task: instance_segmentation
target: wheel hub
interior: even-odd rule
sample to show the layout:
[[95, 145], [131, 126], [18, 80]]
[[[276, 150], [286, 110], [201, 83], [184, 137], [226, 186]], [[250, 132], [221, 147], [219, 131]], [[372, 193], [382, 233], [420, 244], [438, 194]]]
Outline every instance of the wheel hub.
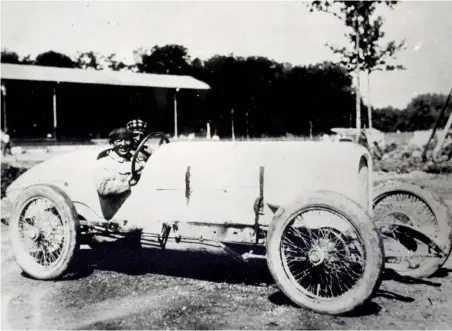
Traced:
[[35, 227], [31, 227], [25, 231], [24, 234], [29, 238], [33, 240], [37, 240], [38, 239], [40, 235], [40, 231]]
[[320, 264], [324, 262], [325, 256], [324, 251], [318, 248], [315, 248], [310, 250], [308, 255], [309, 259], [310, 262], [315, 266], [319, 265]]

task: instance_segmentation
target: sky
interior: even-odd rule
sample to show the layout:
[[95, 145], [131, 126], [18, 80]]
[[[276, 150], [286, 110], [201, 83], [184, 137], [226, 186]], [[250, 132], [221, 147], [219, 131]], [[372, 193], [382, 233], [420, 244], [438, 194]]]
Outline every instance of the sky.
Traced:
[[[264, 56], [279, 62], [288, 62], [294, 65], [306, 65], [337, 59], [324, 44], [328, 43], [339, 46], [347, 45], [343, 23], [334, 17], [324, 13], [310, 13], [306, 3], [291, 1], [182, 1], [178, 2], [164, 1], [121, 2], [117, 1], [5, 1], [1, 0], [1, 47], [16, 52], [21, 56], [28, 54], [33, 56], [51, 49], [74, 57], [78, 52], [94, 51], [107, 55], [113, 53], [130, 63], [133, 59], [133, 50], [143, 47], [151, 48], [155, 45], [178, 44], [187, 47], [191, 59], [198, 57], [204, 60], [216, 54], [242, 56]], [[415, 95], [422, 93], [448, 93], [452, 87], [452, 1], [403, 1], [392, 10], [383, 8], [378, 11], [385, 19], [383, 29], [386, 33], [385, 40], [406, 41], [406, 50], [397, 54], [397, 63], [406, 66], [405, 71], [379, 72], [372, 74], [370, 96], [367, 92], [367, 75], [361, 75], [361, 92], [365, 100], [376, 107], [390, 106], [404, 108]]]

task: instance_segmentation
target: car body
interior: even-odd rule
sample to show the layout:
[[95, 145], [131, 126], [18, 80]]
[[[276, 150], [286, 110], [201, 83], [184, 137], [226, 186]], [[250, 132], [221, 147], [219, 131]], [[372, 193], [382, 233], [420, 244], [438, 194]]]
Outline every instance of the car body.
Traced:
[[[90, 234], [117, 235], [109, 226], [118, 222], [130, 222], [142, 227], [140, 239], [143, 248], [152, 247], [163, 249], [193, 249], [193, 246], [212, 252], [220, 250], [241, 261], [253, 258], [266, 259], [271, 273], [280, 289], [295, 303], [321, 313], [336, 314], [352, 310], [369, 299], [379, 285], [383, 261], [382, 242], [371, 218], [372, 208], [372, 161], [368, 151], [355, 143], [286, 141], [193, 141], [164, 144], [153, 151], [131, 193], [114, 215], [107, 214], [95, 187], [94, 172], [100, 150], [95, 149], [69, 153], [41, 163], [20, 176], [7, 190], [7, 196], [13, 203], [10, 226], [10, 237], [17, 262], [27, 274], [39, 279], [55, 279], [61, 277], [69, 268], [83, 238], [88, 238]], [[135, 171], [134, 163], [149, 134], [138, 148], [132, 160], [131, 172]]]
[[[259, 225], [268, 226], [273, 217], [275, 207], [290, 203], [305, 191], [324, 190], [338, 192], [358, 202], [371, 214], [372, 200], [371, 159], [367, 150], [361, 146], [353, 143], [285, 142], [276, 141], [220, 142], [180, 142], [163, 145], [155, 151], [147, 163], [137, 185], [133, 187], [131, 194], [113, 218], [140, 224], [146, 233], [159, 233], [163, 223], [179, 222], [181, 228], [183, 223], [205, 224], [250, 226], [252, 230], [255, 222], [254, 203], [260, 195], [260, 186], [262, 180], [264, 205], [260, 212]], [[100, 149], [73, 152], [44, 162], [29, 170], [9, 186], [6, 196], [12, 201], [24, 189], [32, 185], [48, 183], [58, 186], [71, 198], [78, 213], [83, 219], [102, 221], [105, 217], [94, 183], [93, 172]], [[221, 238], [206, 233], [204, 237], [235, 242], [248, 241], [242, 238], [233, 236]], [[260, 170], [263, 177], [260, 181]], [[253, 242], [251, 233], [249, 239]]]

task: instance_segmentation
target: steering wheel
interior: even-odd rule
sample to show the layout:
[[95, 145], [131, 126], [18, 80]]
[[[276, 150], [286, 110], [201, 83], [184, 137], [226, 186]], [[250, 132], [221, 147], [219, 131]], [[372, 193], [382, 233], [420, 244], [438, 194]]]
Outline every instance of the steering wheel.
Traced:
[[151, 132], [142, 140], [135, 152], [132, 158], [131, 165], [131, 173], [132, 177], [129, 182], [129, 185], [132, 186], [136, 185], [138, 181], [139, 177], [139, 176], [138, 172], [136, 168], [136, 164], [138, 156], [143, 149], [148, 140], [154, 137], [160, 137], [159, 147], [160, 146], [164, 143], [164, 142], [168, 144], [170, 142], [166, 134], [165, 134], [161, 132]]

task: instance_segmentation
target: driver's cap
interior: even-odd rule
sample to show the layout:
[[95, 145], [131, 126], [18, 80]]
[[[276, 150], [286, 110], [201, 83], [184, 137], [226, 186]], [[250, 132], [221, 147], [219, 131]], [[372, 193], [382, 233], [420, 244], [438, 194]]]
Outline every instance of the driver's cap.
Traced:
[[126, 125], [127, 129], [128, 129], [133, 132], [136, 132], [145, 133], [148, 125], [147, 124], [147, 123], [140, 119], [136, 119], [129, 121]]

